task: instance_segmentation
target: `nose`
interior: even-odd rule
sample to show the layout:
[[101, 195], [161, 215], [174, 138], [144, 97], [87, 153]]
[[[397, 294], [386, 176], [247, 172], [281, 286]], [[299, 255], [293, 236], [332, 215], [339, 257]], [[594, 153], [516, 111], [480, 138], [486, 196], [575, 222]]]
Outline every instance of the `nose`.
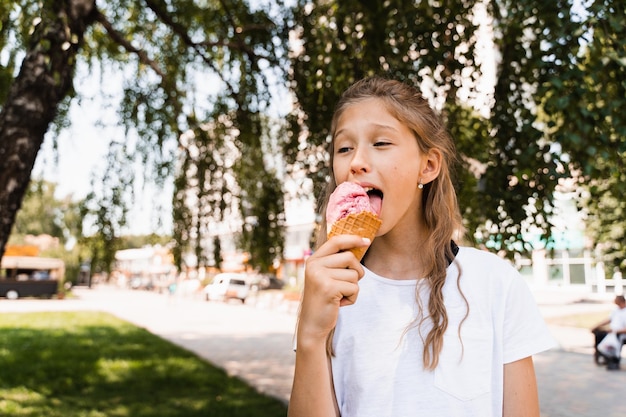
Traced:
[[350, 169], [352, 174], [364, 173], [370, 171], [370, 162], [366, 150], [361, 147], [355, 149], [350, 165]]

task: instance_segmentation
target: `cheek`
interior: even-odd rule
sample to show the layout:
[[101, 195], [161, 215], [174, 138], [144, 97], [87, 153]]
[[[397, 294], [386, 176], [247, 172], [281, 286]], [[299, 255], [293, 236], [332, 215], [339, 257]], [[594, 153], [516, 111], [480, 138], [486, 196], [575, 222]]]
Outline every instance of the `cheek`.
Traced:
[[417, 185], [419, 179], [418, 176], [418, 171], [411, 165], [398, 164], [390, 167], [390, 171], [392, 174], [392, 178], [394, 178], [396, 182], [401, 183], [405, 186], [409, 186], [412, 184]]
[[333, 166], [333, 174], [336, 184], [343, 182], [347, 179], [349, 171], [344, 170], [341, 164], [334, 163]]

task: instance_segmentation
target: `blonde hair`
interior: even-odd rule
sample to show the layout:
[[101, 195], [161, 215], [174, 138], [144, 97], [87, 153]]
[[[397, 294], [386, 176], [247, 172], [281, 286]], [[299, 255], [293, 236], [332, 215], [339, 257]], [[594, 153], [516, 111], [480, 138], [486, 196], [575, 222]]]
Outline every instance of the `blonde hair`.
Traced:
[[[325, 211], [330, 194], [336, 187], [333, 170], [333, 146], [338, 117], [350, 106], [363, 100], [373, 98], [380, 99], [388, 112], [412, 131], [421, 152], [425, 154], [434, 149], [438, 150], [442, 155], [441, 168], [438, 177], [423, 187], [423, 211], [415, 215], [422, 216], [428, 231], [428, 238], [421, 249], [426, 273], [415, 291], [420, 313], [412, 325], [421, 328], [421, 324], [428, 320], [432, 323], [432, 329], [425, 335], [423, 357], [424, 367], [431, 370], [437, 367], [443, 344], [443, 336], [448, 326], [448, 318], [443, 298], [442, 290], [446, 279], [447, 268], [455, 257], [451, 244], [455, 237], [462, 235], [462, 221], [452, 180], [452, 168], [457, 159], [455, 145], [440, 119], [417, 89], [401, 82], [377, 77], [370, 77], [357, 82], [346, 90], [337, 104], [331, 125], [330, 160], [330, 179], [319, 205], [322, 222], [318, 231], [316, 243], [318, 247], [327, 240], [326, 231]], [[419, 292], [424, 284], [429, 290], [428, 312], [424, 312]], [[328, 352], [332, 355], [332, 332], [328, 341]], [[457, 280], [457, 288], [460, 280], [460, 271]]]

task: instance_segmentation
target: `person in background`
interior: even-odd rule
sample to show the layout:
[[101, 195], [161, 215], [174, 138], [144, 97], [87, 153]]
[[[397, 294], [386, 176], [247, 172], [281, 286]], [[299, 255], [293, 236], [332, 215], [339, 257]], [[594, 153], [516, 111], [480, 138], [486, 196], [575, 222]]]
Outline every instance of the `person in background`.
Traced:
[[[595, 326], [591, 330], [595, 337], [595, 347], [611, 332], [616, 333], [619, 341], [623, 344], [626, 340], [626, 298], [622, 295], [617, 295], [614, 300], [616, 307], [607, 319], [599, 323]], [[600, 364], [605, 363], [607, 366], [607, 370], [618, 370], [620, 367], [620, 358], [619, 354], [615, 357], [607, 357], [596, 350], [595, 355], [596, 363]]]
[[[382, 198], [381, 226], [373, 242], [351, 234], [326, 238], [327, 224], [322, 223], [316, 249], [306, 262], [305, 281], [296, 332], [295, 372], [288, 417], [427, 417], [539, 417], [538, 395], [532, 355], [556, 346], [525, 281], [510, 263], [489, 252], [461, 245], [462, 222], [452, 179], [456, 154], [452, 140], [430, 105], [415, 87], [397, 81], [375, 77], [356, 82], [341, 96], [331, 124], [330, 179], [319, 215], [323, 218], [330, 193], [343, 181], [355, 182]], [[369, 247], [361, 263], [348, 249]]]

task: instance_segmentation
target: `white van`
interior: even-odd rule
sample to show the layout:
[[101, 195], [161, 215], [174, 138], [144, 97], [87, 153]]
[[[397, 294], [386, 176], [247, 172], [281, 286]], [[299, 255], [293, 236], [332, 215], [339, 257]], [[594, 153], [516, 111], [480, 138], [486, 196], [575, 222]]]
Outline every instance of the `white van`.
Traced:
[[247, 275], [242, 273], [221, 273], [216, 275], [211, 283], [204, 288], [205, 300], [210, 301], [217, 300], [222, 301], [226, 301], [230, 299], [237, 299], [244, 303], [249, 293], [250, 289]]

